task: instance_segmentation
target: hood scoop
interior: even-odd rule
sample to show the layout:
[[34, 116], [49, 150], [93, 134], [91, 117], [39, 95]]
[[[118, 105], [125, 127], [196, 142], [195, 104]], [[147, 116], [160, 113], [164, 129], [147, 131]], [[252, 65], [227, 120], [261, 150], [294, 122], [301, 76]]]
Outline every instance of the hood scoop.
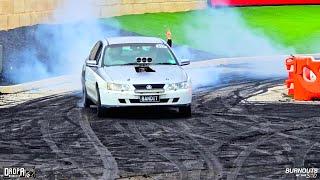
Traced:
[[136, 68], [135, 69], [137, 73], [148, 72], [155, 72], [155, 70], [154, 70], [149, 66], [152, 62], [152, 58], [148, 57], [138, 57], [136, 60], [138, 65], [134, 67]]

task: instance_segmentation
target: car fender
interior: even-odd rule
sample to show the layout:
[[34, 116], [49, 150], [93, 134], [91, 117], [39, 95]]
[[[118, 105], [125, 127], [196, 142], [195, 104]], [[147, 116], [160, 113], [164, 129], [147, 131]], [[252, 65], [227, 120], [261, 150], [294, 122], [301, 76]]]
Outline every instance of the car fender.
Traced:
[[[107, 82], [111, 82], [111, 78], [105, 73], [103, 73], [103, 70], [102, 72], [100, 68], [99, 70], [98, 70], [94, 73], [96, 82], [95, 81], [95, 86], [96, 86], [100, 89], [105, 87], [105, 85]], [[98, 96], [97, 91], [95, 91], [94, 96], [95, 100], [98, 101]]]

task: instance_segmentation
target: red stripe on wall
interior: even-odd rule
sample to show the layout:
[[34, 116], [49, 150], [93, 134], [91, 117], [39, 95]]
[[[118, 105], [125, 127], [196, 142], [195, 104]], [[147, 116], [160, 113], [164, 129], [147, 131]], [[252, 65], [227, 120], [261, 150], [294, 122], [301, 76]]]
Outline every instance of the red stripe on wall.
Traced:
[[320, 0], [211, 0], [212, 5], [215, 6], [237, 6], [242, 6], [259, 5], [274, 5], [297, 4], [320, 4]]

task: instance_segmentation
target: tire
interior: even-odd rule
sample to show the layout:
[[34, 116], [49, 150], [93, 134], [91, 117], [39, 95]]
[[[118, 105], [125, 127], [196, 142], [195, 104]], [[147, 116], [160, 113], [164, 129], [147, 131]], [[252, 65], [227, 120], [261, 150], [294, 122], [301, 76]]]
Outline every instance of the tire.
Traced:
[[88, 97], [87, 92], [85, 87], [83, 87], [83, 99], [84, 99], [83, 103], [85, 108], [91, 107], [89, 106], [94, 104], [93, 103]]
[[101, 102], [100, 94], [98, 86], [96, 86], [97, 98], [97, 116], [100, 117], [104, 117], [105, 115], [105, 109], [102, 107]]
[[192, 115], [191, 109], [191, 105], [186, 105], [188, 106], [179, 107], [179, 112], [181, 116], [186, 117], [191, 117]]

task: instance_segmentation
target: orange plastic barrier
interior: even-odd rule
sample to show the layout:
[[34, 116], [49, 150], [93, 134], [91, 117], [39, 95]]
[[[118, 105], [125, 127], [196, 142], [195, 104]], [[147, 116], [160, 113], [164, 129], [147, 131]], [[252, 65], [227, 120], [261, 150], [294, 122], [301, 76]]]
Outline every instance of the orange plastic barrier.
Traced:
[[288, 90], [288, 94], [289, 96], [293, 96], [294, 94], [294, 70], [296, 66], [296, 60], [292, 57], [290, 57], [285, 60], [286, 62], [286, 66], [288, 73], [288, 78], [285, 82], [287, 86]]
[[300, 56], [296, 57], [292, 56], [285, 60], [286, 67], [288, 72], [288, 79], [285, 81], [288, 89], [288, 95], [293, 96], [295, 100], [308, 101], [316, 99], [320, 99], [320, 61], [311, 56]]

